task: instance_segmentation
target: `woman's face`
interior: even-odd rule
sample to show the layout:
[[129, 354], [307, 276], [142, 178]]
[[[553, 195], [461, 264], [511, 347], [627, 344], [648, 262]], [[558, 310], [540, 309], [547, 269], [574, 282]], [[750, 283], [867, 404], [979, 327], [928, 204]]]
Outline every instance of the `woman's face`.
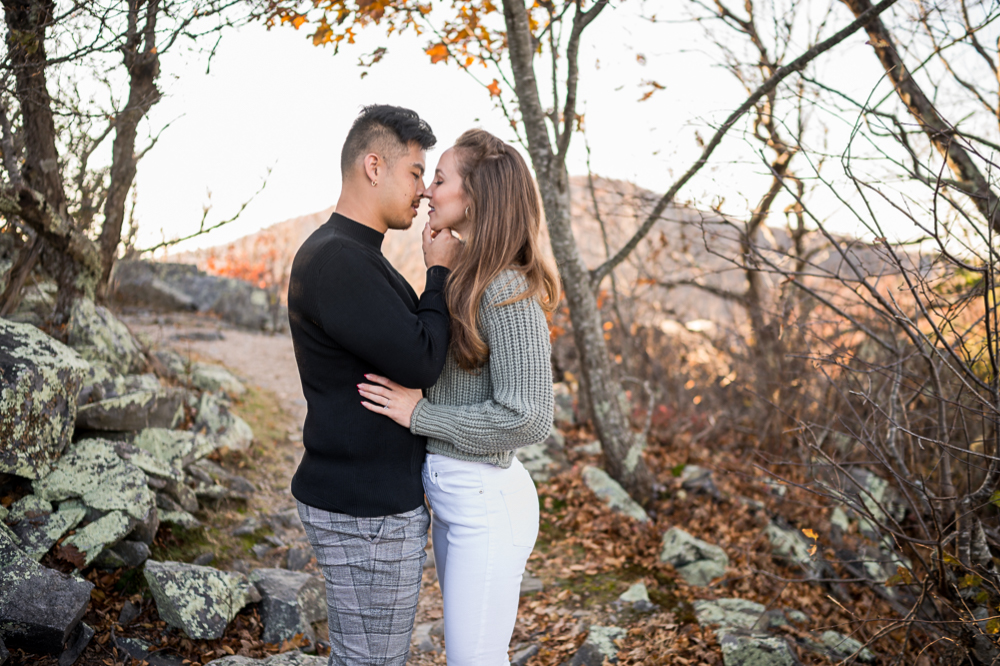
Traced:
[[447, 229], [453, 230], [463, 237], [467, 234], [470, 222], [466, 215], [465, 211], [470, 202], [464, 190], [456, 159], [454, 148], [450, 148], [441, 155], [430, 186], [424, 191], [429, 204], [429, 223], [432, 230], [438, 232]]

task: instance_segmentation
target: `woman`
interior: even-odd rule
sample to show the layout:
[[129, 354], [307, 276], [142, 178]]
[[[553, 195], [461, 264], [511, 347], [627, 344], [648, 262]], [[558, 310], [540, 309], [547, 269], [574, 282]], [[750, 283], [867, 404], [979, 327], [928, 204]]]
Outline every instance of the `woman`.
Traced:
[[559, 297], [557, 278], [539, 254], [540, 208], [536, 187], [526, 163], [516, 150], [483, 130], [469, 130], [441, 156], [432, 186], [427, 190], [433, 232], [454, 231], [466, 241], [464, 251], [445, 288], [452, 323], [449, 357], [439, 379], [424, 398], [419, 390], [406, 389], [382, 377], [366, 375], [371, 384], [358, 385], [365, 406], [428, 438], [422, 481], [433, 512], [433, 545], [437, 572], [444, 599], [445, 641], [449, 666], [499, 666], [508, 663], [507, 651], [516, 618], [521, 578], [538, 532], [539, 505], [532, 479], [514, 455], [514, 449], [544, 440], [551, 428], [553, 405], [549, 334], [544, 311], [554, 309]]

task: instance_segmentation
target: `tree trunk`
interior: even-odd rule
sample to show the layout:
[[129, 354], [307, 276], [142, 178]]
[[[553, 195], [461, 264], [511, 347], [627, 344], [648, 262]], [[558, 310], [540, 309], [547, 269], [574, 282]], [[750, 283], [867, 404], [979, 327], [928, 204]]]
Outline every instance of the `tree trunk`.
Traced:
[[56, 278], [59, 288], [55, 313], [57, 322], [67, 315], [73, 301], [82, 293], [92, 295], [95, 275], [88, 247], [89, 239], [76, 233], [69, 221], [66, 196], [60, 172], [55, 129], [45, 70], [47, 59], [45, 47], [46, 28], [52, 21], [55, 6], [53, 0], [2, 0], [8, 31], [6, 40], [10, 62], [15, 78], [15, 95], [19, 103], [25, 140], [24, 166], [21, 170], [22, 183], [18, 182], [5, 195], [2, 208], [4, 213], [19, 215], [49, 244], [59, 251], [41, 253], [48, 272]]
[[[969, 197], [993, 230], [1000, 233], [1000, 201], [970, 155], [960, 144], [952, 125], [939, 115], [934, 105], [913, 78], [893, 45], [892, 35], [878, 16], [873, 16], [865, 25], [871, 44], [884, 68], [887, 76], [910, 113], [919, 124], [937, 150], [944, 158], [957, 181], [949, 184]], [[856, 16], [860, 16], [871, 8], [870, 0], [842, 0]]]
[[117, 114], [115, 121], [115, 137], [109, 187], [105, 204], [103, 225], [98, 242], [100, 249], [102, 271], [99, 283], [99, 292], [103, 297], [118, 252], [126, 210], [126, 201], [137, 171], [137, 158], [135, 151], [138, 124], [161, 96], [155, 84], [159, 71], [159, 63], [155, 39], [155, 28], [158, 5], [157, 0], [151, 0], [146, 7], [145, 28], [140, 31], [138, 23], [138, 15], [141, 2], [130, 0], [129, 5], [128, 35], [124, 49], [124, 62], [130, 76], [130, 92], [126, 107]]
[[[644, 444], [631, 430], [622, 408], [622, 389], [613, 376], [590, 274], [584, 263], [571, 228], [568, 172], [565, 165], [565, 151], [553, 152], [546, 125], [546, 116], [540, 102], [533, 66], [534, 45], [523, 0], [504, 0], [503, 5], [516, 92], [527, 136], [529, 153], [537, 177], [554, 255], [557, 262], [569, 308], [575, 343], [580, 357], [581, 370], [591, 406], [594, 426], [602, 442], [607, 470], [639, 503], [648, 504], [652, 497], [653, 478], [642, 455]], [[574, 24], [577, 45], [579, 28]], [[575, 60], [575, 54], [569, 54], [570, 61]]]
[[552, 247], [560, 272], [570, 313], [574, 339], [580, 358], [580, 367], [584, 378], [580, 385], [587, 389], [594, 427], [602, 443], [607, 471], [640, 503], [647, 504], [653, 497], [653, 478], [642, 456], [644, 442], [631, 430], [628, 419], [621, 406], [625, 402], [622, 388], [613, 374], [604, 337], [600, 313], [588, 270], [584, 263], [571, 227], [568, 173], [563, 166], [558, 172], [539, 182]]

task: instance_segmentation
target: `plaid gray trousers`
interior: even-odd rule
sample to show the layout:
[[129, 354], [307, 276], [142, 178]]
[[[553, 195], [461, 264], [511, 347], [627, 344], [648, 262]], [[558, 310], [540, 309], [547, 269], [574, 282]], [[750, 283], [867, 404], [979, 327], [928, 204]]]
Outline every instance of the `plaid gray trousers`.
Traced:
[[423, 506], [402, 514], [365, 518], [330, 512], [298, 502], [299, 515], [323, 572], [326, 583], [331, 651], [329, 666], [404, 666], [408, 657], [422, 575], [429, 522], [428, 510]]

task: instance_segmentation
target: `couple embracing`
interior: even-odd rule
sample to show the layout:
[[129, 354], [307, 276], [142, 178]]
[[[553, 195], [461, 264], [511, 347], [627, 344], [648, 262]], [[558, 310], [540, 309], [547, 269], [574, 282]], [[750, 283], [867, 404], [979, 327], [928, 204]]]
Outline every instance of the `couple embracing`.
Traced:
[[[300, 516], [326, 579], [332, 666], [402, 665], [406, 662], [419, 594], [429, 524], [432, 520], [434, 559], [444, 601], [445, 643], [449, 666], [498, 666], [508, 664], [507, 650], [516, 619], [521, 578], [538, 532], [539, 506], [534, 484], [513, 450], [545, 439], [553, 420], [549, 333], [544, 312], [558, 303], [558, 281], [539, 253], [540, 203], [532, 175], [519, 152], [485, 131], [469, 130], [441, 156], [429, 187], [424, 186], [426, 152], [436, 141], [430, 127], [412, 111], [392, 106], [366, 106], [349, 132], [341, 154], [342, 192], [334, 215], [304, 243], [294, 259], [288, 295], [290, 326], [308, 412], [303, 431], [304, 455], [291, 484]], [[380, 252], [386, 231], [411, 227], [422, 198], [428, 199], [430, 214], [422, 236], [427, 284], [420, 298]]]

